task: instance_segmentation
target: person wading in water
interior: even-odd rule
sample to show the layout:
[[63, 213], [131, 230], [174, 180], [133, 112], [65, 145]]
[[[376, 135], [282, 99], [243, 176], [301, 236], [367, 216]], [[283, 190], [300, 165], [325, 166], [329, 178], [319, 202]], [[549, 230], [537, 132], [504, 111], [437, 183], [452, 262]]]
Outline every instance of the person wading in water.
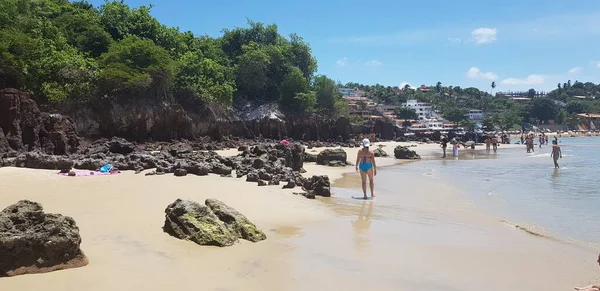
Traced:
[[374, 177], [377, 173], [376, 165], [374, 156], [373, 152], [369, 150], [370, 143], [369, 139], [362, 140], [363, 148], [358, 151], [355, 166], [356, 171], [360, 170], [360, 174], [362, 182], [362, 188], [364, 196], [364, 199], [368, 199], [366, 192], [366, 180], [368, 175], [369, 180], [371, 197], [375, 197], [374, 190]]
[[551, 156], [553, 159], [555, 168], [559, 168], [559, 166], [557, 162], [559, 158], [562, 158], [562, 154], [559, 144], [558, 146], [558, 141], [555, 137], [555, 140], [551, 143], [553, 143]]

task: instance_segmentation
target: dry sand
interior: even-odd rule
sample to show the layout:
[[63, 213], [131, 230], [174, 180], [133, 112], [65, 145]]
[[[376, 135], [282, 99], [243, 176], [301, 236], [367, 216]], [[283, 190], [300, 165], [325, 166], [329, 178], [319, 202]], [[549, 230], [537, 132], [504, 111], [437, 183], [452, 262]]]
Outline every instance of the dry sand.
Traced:
[[[179, 178], [171, 175], [148, 177], [127, 172], [120, 175], [89, 177], [67, 177], [56, 175], [54, 171], [7, 168], [0, 168], [0, 209], [23, 199], [40, 202], [48, 213], [59, 213], [73, 217], [80, 228], [82, 247], [90, 262], [88, 266], [42, 274], [20, 276], [0, 279], [0, 290], [40, 290], [61, 291], [202, 289], [207, 290], [500, 290], [567, 290], [576, 285], [583, 285], [595, 279], [594, 253], [589, 249], [537, 238], [505, 225], [480, 213], [456, 192], [434, 182], [424, 185], [408, 176], [395, 182], [402, 186], [394, 203], [401, 202], [402, 208], [393, 208], [385, 196], [366, 202], [342, 198], [352, 194], [341, 191], [336, 198], [309, 200], [277, 187], [259, 187], [242, 179], [217, 177], [213, 175], [202, 177], [190, 176]], [[217, 198], [239, 210], [266, 232], [268, 240], [257, 243], [244, 242], [228, 248], [202, 247], [190, 242], [178, 240], [162, 232], [165, 207], [179, 197], [202, 202], [207, 198]], [[359, 178], [352, 167], [332, 168], [306, 164], [307, 174], [325, 174], [334, 179], [344, 176], [338, 183]], [[423, 144], [415, 148], [419, 154], [429, 158], [440, 154], [439, 145]], [[394, 165], [398, 162], [392, 158], [378, 158], [378, 166]], [[382, 143], [391, 155], [397, 143]], [[358, 149], [346, 149], [351, 162]], [[234, 155], [238, 152], [231, 150], [220, 153]]]

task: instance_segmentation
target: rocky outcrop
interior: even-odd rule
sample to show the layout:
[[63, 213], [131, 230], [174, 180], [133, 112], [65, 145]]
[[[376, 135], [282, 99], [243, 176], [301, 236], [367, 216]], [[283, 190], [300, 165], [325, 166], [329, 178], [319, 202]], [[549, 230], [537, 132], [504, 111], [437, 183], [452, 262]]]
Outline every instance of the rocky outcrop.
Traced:
[[378, 148], [373, 151], [374, 152], [374, 156], [377, 157], [387, 157], [389, 156], [387, 152], [381, 148]]
[[414, 151], [409, 149], [409, 148], [402, 146], [396, 146], [394, 150], [394, 155], [396, 159], [421, 159], [420, 155], [419, 155]]
[[0, 212], [0, 276], [10, 276], [34, 273], [41, 273], [69, 268], [85, 266], [88, 262], [80, 248], [81, 240], [78, 227], [72, 218], [58, 214], [50, 214], [44, 213], [42, 206], [38, 203], [26, 200], [22, 200], [6, 208]]
[[325, 149], [318, 154], [315, 162], [319, 165], [338, 166], [347, 166], [347, 156], [346, 152], [342, 149]]
[[214, 199], [207, 199], [204, 206], [194, 201], [178, 199], [165, 208], [165, 222], [163, 229], [165, 232], [177, 238], [192, 241], [200, 245], [209, 245], [222, 247], [233, 245], [240, 238], [255, 242], [266, 239], [266, 235], [260, 230], [244, 216], [237, 211], [218, 200]]
[[[315, 175], [305, 181], [302, 188], [305, 191], [314, 198], [315, 195], [320, 196], [327, 197], [331, 197], [330, 182], [328, 176], [324, 175], [319, 176]], [[311, 198], [308, 195], [307, 198]]]
[[47, 154], [63, 155], [75, 152], [79, 145], [79, 138], [74, 124], [72, 119], [58, 114], [52, 114], [41, 112], [34, 100], [32, 100], [28, 94], [14, 89], [2, 89], [0, 92], [0, 130], [4, 132], [0, 137], [0, 152], [6, 151], [6, 144], [10, 150], [23, 151], [39, 150]]

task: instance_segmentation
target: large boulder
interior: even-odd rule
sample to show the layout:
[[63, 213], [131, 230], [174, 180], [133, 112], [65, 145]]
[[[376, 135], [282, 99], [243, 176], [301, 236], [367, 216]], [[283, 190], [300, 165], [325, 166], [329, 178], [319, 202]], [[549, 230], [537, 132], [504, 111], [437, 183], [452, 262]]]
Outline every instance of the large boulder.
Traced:
[[312, 195], [316, 195], [326, 197], [331, 197], [330, 182], [328, 176], [324, 175], [315, 175], [305, 180], [302, 189]]
[[254, 242], [260, 241], [266, 239], [266, 235], [243, 215], [233, 208], [216, 199], [208, 199], [204, 202], [220, 220], [224, 222], [228, 229], [240, 238]]
[[234, 209], [215, 199], [206, 199], [205, 206], [193, 201], [178, 199], [166, 207], [165, 223], [162, 229], [171, 235], [180, 239], [190, 240], [200, 245], [210, 245], [223, 247], [232, 245], [240, 238], [255, 242], [266, 239], [266, 235], [260, 230], [244, 216]]
[[165, 208], [165, 222], [162, 230], [179, 239], [190, 240], [200, 245], [227, 246], [233, 245], [237, 240], [237, 236], [229, 230], [225, 224], [214, 214], [210, 208], [193, 201], [178, 199]]
[[409, 149], [409, 148], [402, 146], [397, 146], [394, 150], [394, 155], [396, 159], [421, 159], [421, 157], [414, 151]]
[[336, 165], [334, 164], [343, 165], [347, 165], [347, 156], [346, 152], [342, 149], [326, 149], [322, 151], [317, 155], [316, 163], [319, 165]]
[[57, 214], [44, 214], [43, 207], [38, 203], [26, 200], [22, 200], [13, 205], [9, 206], [0, 212], [0, 276], [12, 276], [33, 273], [41, 273], [70, 268], [81, 267], [88, 264], [88, 260], [80, 249], [81, 239], [78, 228], [74, 220], [70, 217]]

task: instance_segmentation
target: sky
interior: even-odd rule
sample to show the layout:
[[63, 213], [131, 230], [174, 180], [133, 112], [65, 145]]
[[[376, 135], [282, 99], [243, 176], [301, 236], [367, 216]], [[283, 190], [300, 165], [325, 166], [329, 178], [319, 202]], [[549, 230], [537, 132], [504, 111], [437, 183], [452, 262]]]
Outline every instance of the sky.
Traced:
[[[332, 0], [255, 0], [251, 1], [143, 0], [124, 0], [131, 7], [150, 4], [155, 5], [151, 12], [161, 23], [200, 35], [220, 36], [223, 28], [247, 27], [247, 19], [267, 24], [276, 23], [282, 35], [297, 33], [309, 43], [318, 62], [318, 72], [342, 83], [353, 82], [391, 86], [410, 86], [430, 85], [439, 82], [447, 86], [475, 87], [489, 92], [491, 81], [497, 82], [495, 91], [515, 91], [533, 88], [539, 91], [556, 89], [557, 84], [571, 80], [600, 83], [600, 1], [596, 0], [506, 0], [502, 1], [460, 0], [382, 1]], [[101, 5], [104, 0], [90, 0], [93, 5]]]

